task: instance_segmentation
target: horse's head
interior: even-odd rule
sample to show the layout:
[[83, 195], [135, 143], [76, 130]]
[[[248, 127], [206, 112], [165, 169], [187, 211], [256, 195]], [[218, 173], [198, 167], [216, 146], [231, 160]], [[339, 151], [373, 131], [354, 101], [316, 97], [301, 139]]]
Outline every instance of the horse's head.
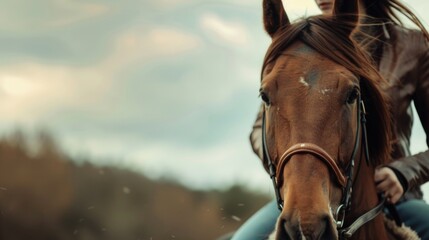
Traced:
[[[356, 168], [351, 167], [351, 159], [361, 160], [361, 129], [360, 117], [364, 110], [359, 99], [366, 103], [369, 152], [372, 158], [370, 164], [372, 168], [388, 159], [390, 147], [389, 140], [390, 127], [389, 114], [385, 101], [380, 89], [381, 77], [366, 56], [350, 37], [357, 24], [357, 1], [349, 1], [343, 5], [340, 1], [335, 4], [333, 17], [315, 16], [291, 24], [280, 0], [263, 0], [265, 29], [273, 40], [264, 60], [260, 94], [265, 105], [264, 114], [264, 140], [266, 158], [270, 158], [276, 170], [276, 182], [283, 208], [277, 226], [276, 238], [309, 239], [337, 239], [337, 220], [342, 217], [337, 211], [348, 193], [347, 182], [352, 183], [356, 177]], [[373, 180], [373, 175], [364, 176]]]

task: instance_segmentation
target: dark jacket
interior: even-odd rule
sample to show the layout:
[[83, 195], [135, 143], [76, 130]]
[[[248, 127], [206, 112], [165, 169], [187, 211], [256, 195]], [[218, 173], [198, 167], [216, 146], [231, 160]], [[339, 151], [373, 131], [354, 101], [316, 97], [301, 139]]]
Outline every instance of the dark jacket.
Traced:
[[[391, 109], [393, 122], [393, 132], [394, 133], [392, 159], [395, 160], [387, 166], [393, 169], [402, 183], [406, 192], [404, 198], [409, 199], [416, 198], [421, 199], [423, 195], [419, 186], [429, 180], [429, 150], [415, 155], [411, 155], [410, 150], [410, 139], [413, 122], [413, 114], [411, 104], [413, 101], [419, 117], [427, 137], [429, 132], [429, 51], [428, 44], [421, 32], [416, 30], [411, 30], [392, 24], [385, 24], [383, 27], [384, 42], [381, 49], [382, 53], [380, 59], [378, 59], [379, 70], [382, 76], [390, 83], [390, 87], [385, 91], [391, 99]], [[250, 135], [250, 140], [254, 151], [262, 160], [262, 150], [261, 131], [262, 115], [261, 108], [259, 112]], [[427, 145], [429, 146], [429, 140], [426, 138]], [[265, 161], [263, 166], [267, 169]]]

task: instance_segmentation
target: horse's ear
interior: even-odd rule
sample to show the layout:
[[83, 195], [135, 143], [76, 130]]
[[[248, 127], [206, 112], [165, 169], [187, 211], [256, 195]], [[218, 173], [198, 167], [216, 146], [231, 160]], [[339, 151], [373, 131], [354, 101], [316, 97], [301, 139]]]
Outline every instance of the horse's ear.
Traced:
[[358, 23], [359, 17], [359, 0], [335, 0], [333, 12], [333, 16], [339, 21], [345, 23], [346, 29], [345, 28], [346, 34], [350, 35], [351, 33], [356, 27]]
[[268, 34], [272, 37], [277, 31], [279, 29], [290, 24], [290, 22], [287, 15], [285, 11], [281, 0], [263, 0], [263, 17], [265, 29]]

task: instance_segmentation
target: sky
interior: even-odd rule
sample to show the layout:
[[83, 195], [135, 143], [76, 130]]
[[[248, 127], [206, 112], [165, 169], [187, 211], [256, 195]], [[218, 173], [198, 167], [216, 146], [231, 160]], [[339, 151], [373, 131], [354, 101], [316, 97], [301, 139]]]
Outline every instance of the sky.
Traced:
[[[73, 156], [90, 158], [95, 164], [122, 166], [142, 172], [154, 179], [169, 177], [194, 189], [226, 188], [237, 182], [266, 193], [272, 193], [270, 181], [257, 158], [251, 150], [248, 137], [259, 106], [258, 92], [261, 63], [270, 40], [263, 30], [261, 1], [239, 0], [154, 0], [40, 0], [36, 1], [16, 0], [3, 0], [0, 10], [0, 134], [7, 134], [17, 128], [29, 132], [46, 129], [53, 133], [65, 151]], [[291, 19], [320, 13], [312, 0], [286, 1], [285, 7]], [[426, 149], [424, 132], [418, 122], [413, 130], [412, 151], [418, 152]], [[429, 23], [429, 16], [422, 12], [429, 9], [429, 2], [422, 0], [407, 0], [408, 4], [415, 10], [425, 23]]]

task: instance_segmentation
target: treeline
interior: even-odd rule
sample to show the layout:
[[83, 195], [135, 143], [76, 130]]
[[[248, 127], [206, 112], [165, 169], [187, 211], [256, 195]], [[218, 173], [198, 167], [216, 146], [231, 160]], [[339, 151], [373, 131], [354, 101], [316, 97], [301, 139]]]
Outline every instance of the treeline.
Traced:
[[225, 191], [193, 191], [171, 181], [153, 181], [136, 172], [119, 168], [94, 166], [88, 162], [81, 164], [65, 155], [59, 148], [49, 134], [40, 134], [35, 144], [28, 142], [23, 134], [18, 133], [0, 140], [0, 240], [66, 240], [70, 239], [89, 240], [121, 240], [214, 239], [226, 233], [233, 231], [255, 211], [268, 201], [269, 197], [248, 191], [237, 185]]

